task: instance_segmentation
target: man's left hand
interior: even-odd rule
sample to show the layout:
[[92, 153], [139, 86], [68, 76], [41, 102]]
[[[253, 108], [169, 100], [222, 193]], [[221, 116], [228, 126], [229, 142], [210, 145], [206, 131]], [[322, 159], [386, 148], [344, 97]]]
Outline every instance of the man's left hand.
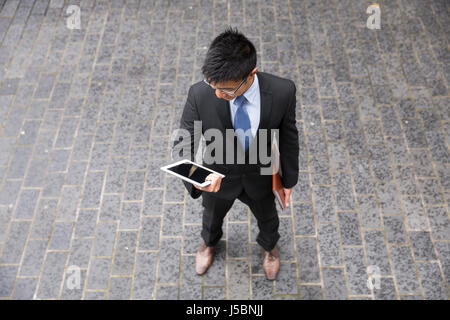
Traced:
[[285, 196], [285, 207], [288, 207], [289, 205], [289, 201], [292, 190], [292, 188], [283, 188], [283, 189]]

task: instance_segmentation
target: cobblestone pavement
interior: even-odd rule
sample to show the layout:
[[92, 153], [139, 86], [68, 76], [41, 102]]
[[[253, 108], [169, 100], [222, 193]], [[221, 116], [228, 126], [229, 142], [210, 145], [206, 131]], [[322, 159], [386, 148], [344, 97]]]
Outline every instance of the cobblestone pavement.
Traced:
[[[367, 0], [192, 0], [186, 1], [140, 0], [126, 1], [0, 0], [0, 298], [10, 299], [448, 299], [450, 292], [450, 155], [450, 50], [450, 3], [445, 0], [381, 0], [381, 30], [367, 29]], [[242, 30], [257, 46], [259, 69], [293, 79], [297, 85], [297, 122], [300, 135], [300, 175], [289, 212], [280, 213], [280, 251], [282, 262], [277, 282], [266, 281], [261, 266], [260, 248], [255, 241], [257, 229], [253, 215], [242, 203], [236, 203], [227, 217], [216, 259], [205, 276], [194, 275], [194, 257], [200, 243], [201, 203], [188, 197], [180, 180], [163, 175], [158, 167], [168, 163], [169, 134], [177, 128], [190, 84], [202, 79], [200, 68], [211, 40], [229, 24]], [[81, 30], [66, 28], [69, 4], [81, 7]], [[371, 289], [367, 284], [369, 277], [377, 285]]]

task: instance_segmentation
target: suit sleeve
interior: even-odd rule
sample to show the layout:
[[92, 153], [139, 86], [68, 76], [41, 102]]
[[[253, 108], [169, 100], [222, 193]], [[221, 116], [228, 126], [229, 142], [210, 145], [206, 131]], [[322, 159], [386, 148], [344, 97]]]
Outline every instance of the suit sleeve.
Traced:
[[291, 81], [292, 87], [290, 101], [279, 130], [280, 159], [282, 172], [282, 183], [285, 188], [291, 188], [296, 185], [298, 180], [299, 170], [298, 155], [299, 157], [299, 147], [298, 132], [296, 124], [296, 89], [295, 84]]
[[[183, 112], [180, 122], [180, 129], [188, 130], [190, 138], [187, 142], [191, 144], [185, 149], [186, 145], [183, 145], [183, 140], [174, 142], [173, 149], [176, 146], [181, 149], [190, 150], [190, 154], [183, 154], [181, 158], [192, 160], [190, 161], [195, 161], [195, 155], [198, 147], [202, 132], [195, 132], [194, 127], [194, 121], [200, 121], [195, 99], [193, 87], [191, 86], [189, 90], [188, 96]], [[202, 191], [197, 189], [190, 183], [186, 181], [182, 180], [185, 186], [192, 198], [197, 198], [201, 196]], [[182, 146], [177, 144], [182, 143]]]

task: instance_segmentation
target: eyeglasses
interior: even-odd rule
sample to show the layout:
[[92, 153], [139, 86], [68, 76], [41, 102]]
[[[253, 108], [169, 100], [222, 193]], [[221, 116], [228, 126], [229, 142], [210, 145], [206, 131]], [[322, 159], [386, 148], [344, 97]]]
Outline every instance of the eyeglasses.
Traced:
[[219, 88], [216, 87], [211, 84], [205, 79], [203, 81], [213, 89], [215, 90], [219, 90], [221, 92], [231, 96], [235, 94], [246, 80], [248, 79], [248, 75], [238, 86], [236, 89], [231, 89], [234, 91], [230, 91]]

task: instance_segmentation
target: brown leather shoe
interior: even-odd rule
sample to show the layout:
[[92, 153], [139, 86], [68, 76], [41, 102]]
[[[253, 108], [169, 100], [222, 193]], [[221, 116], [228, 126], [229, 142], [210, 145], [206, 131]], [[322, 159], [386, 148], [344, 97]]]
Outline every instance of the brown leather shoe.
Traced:
[[198, 275], [203, 275], [208, 269], [212, 263], [214, 255], [215, 250], [215, 246], [211, 246], [211, 247], [206, 246], [205, 242], [203, 242], [197, 252], [196, 255], [195, 270]]
[[263, 268], [267, 279], [270, 280], [275, 280], [277, 276], [280, 266], [280, 259], [278, 253], [277, 247], [276, 247], [269, 252], [264, 249], [262, 249], [263, 264]]

